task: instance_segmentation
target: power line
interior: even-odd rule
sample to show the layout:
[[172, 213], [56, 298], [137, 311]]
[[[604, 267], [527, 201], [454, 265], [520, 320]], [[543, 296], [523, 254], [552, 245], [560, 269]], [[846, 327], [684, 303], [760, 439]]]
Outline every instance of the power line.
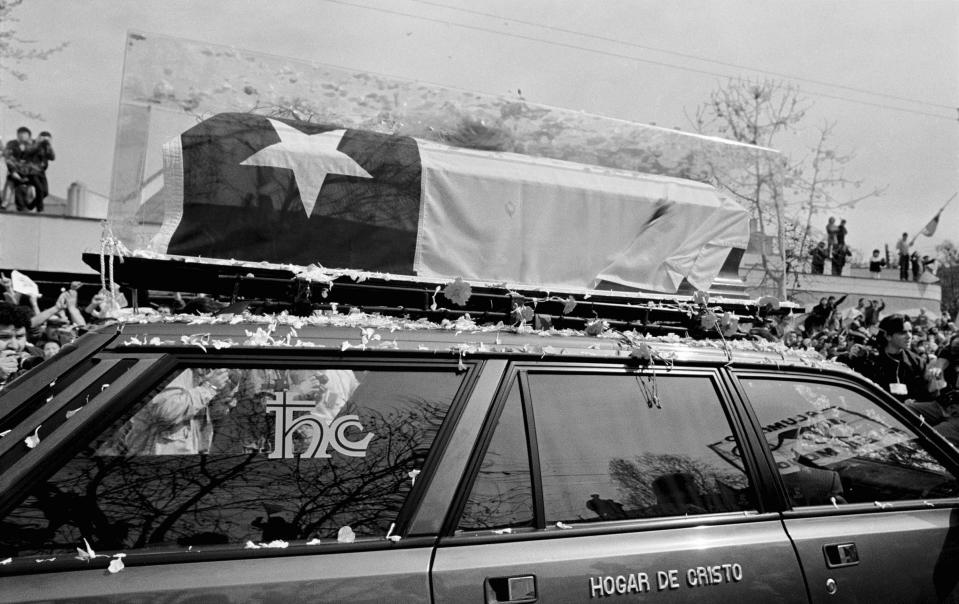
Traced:
[[803, 77], [732, 63], [667, 49], [639, 44], [620, 39], [569, 29], [547, 25], [486, 12], [451, 6], [427, 0], [407, 0], [412, 2], [464, 13], [517, 23], [546, 30], [575, 35], [583, 37], [676, 56], [712, 64], [764, 74], [786, 79], [803, 82], [896, 100], [950, 110], [957, 108], [949, 105], [916, 99], [855, 87]]
[[[473, 25], [455, 22], [383, 8], [354, 3], [346, 0], [321, 0], [325, 2], [420, 20], [444, 25], [448, 25], [481, 32], [535, 42], [617, 58], [705, 75], [729, 79], [730, 75], [686, 66], [640, 58], [635, 56], [592, 48], [530, 36], [519, 34]], [[811, 96], [817, 96], [877, 107], [885, 109], [951, 121], [953, 118], [937, 114], [888, 105], [815, 92], [806, 92]]]

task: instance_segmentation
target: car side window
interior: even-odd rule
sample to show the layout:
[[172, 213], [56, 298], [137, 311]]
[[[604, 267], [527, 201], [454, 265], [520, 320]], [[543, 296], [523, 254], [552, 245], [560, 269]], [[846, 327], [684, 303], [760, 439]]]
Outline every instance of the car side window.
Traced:
[[494, 430], [458, 525], [458, 531], [473, 531], [513, 527], [530, 527], [534, 525], [534, 511], [528, 446], [519, 385], [514, 382]]
[[42, 556], [76, 552], [87, 541], [95, 550], [180, 549], [215, 546], [256, 547], [273, 542], [383, 539], [399, 513], [465, 375], [454, 370], [370, 369], [359, 367], [299, 368], [193, 368], [179, 369], [40, 484], [0, 523], [0, 556]]
[[857, 392], [837, 384], [761, 378], [740, 379], [759, 421], [789, 497], [795, 506], [912, 500], [959, 495], [957, 481], [927, 450], [918, 435], [871, 400]]
[[541, 471], [546, 525], [729, 512], [755, 509], [750, 485], [734, 437], [727, 438], [732, 431], [711, 376], [664, 374], [620, 374], [530, 373], [529, 381]]

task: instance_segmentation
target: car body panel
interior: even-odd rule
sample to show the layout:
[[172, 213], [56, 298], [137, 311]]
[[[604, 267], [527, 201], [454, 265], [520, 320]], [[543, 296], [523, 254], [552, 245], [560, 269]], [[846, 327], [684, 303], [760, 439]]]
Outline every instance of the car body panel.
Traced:
[[[913, 509], [895, 510], [900, 504], [885, 504], [886, 508], [858, 513], [824, 512], [804, 517], [787, 516], [784, 522], [787, 531], [794, 542], [809, 584], [812, 602], [932, 602], [955, 601], [959, 596], [959, 501], [953, 501], [951, 506], [933, 510], [920, 502]], [[847, 566], [828, 568], [823, 547], [854, 543], [856, 554]], [[829, 593], [826, 582], [832, 579], [836, 592]]]
[[193, 602], [197, 603], [264, 602], [314, 602], [321, 601], [423, 603], [430, 599], [428, 572], [432, 550], [429, 546], [375, 551], [319, 553], [324, 546], [319, 544], [316, 555], [259, 557], [236, 560], [214, 560], [141, 566], [131, 564], [118, 573], [110, 574], [101, 563], [96, 569], [8, 576], [0, 576], [0, 602], [64, 601], [109, 602]]
[[[807, 595], [795, 554], [777, 515], [752, 516], [733, 523], [629, 531], [620, 526], [618, 532], [596, 535], [577, 535], [574, 529], [552, 538], [515, 540], [505, 536], [504, 541], [469, 544], [467, 539], [456, 537], [443, 540], [437, 550], [432, 576], [435, 602], [482, 602], [484, 595], [484, 583], [490, 578], [535, 575], [538, 602], [568, 603], [620, 597], [624, 601], [653, 598], [665, 602], [709, 601], [806, 602]], [[739, 565], [742, 577], [726, 581], [726, 569], [719, 569], [709, 580], [721, 575], [723, 580], [701, 585], [698, 567], [707, 568], [724, 565]]]

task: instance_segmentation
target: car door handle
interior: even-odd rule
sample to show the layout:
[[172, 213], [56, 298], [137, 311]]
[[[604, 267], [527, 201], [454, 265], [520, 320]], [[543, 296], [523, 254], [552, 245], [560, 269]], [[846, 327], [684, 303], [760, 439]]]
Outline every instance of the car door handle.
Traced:
[[824, 545], [823, 549], [827, 567], [830, 568], [836, 568], [850, 566], [859, 564], [859, 559], [858, 550], [856, 544], [851, 543], [830, 544]]
[[485, 584], [486, 600], [487, 604], [518, 603], [531, 603], [537, 601], [536, 577], [532, 575], [487, 578]]

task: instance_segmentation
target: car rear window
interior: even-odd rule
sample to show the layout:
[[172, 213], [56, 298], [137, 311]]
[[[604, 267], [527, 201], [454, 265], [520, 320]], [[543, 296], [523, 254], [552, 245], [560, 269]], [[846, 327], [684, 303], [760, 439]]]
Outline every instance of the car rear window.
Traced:
[[0, 556], [29, 556], [73, 553], [86, 542], [99, 551], [228, 545], [252, 547], [302, 540], [312, 544], [386, 537], [412, 487], [465, 376], [455, 370], [333, 366], [288, 368], [180, 368], [89, 442], [4, 518], [0, 532]]
[[959, 496], [959, 483], [933, 455], [919, 436], [876, 403], [859, 393], [841, 385], [797, 380], [767, 379], [741, 379], [743, 385], [757, 416], [789, 497], [795, 506], [879, 502]]

